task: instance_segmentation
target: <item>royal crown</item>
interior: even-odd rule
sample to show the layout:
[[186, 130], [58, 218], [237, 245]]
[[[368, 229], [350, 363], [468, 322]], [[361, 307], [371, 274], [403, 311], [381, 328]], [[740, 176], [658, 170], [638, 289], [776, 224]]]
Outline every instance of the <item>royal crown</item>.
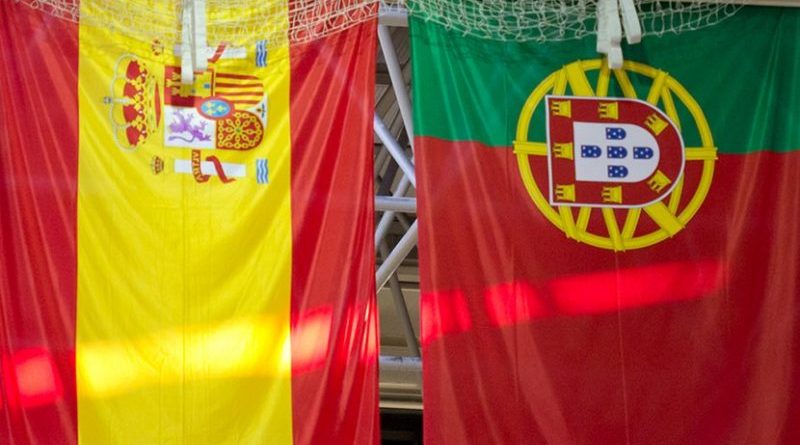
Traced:
[[163, 171], [164, 167], [164, 163], [163, 159], [158, 156], [153, 156], [150, 163], [152, 172], [155, 174], [159, 174]]

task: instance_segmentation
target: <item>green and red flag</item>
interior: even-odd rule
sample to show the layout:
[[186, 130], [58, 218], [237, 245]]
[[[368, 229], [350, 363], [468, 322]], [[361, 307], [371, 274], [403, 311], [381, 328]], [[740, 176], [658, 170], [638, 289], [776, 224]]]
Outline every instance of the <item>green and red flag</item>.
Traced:
[[625, 48], [623, 69], [611, 70], [596, 56], [594, 39], [541, 44], [480, 40], [415, 17], [411, 21], [420, 231], [421, 320], [424, 363], [424, 435], [427, 444], [768, 444], [800, 442], [800, 367], [800, 279], [800, 10], [746, 7], [733, 17], [703, 30], [645, 38], [641, 44]]
[[[287, 44], [293, 2], [279, 1], [268, 6], [273, 13], [262, 25], [284, 39], [239, 45], [210, 41], [208, 68], [194, 72], [194, 83], [184, 84], [180, 57], [166, 40], [141, 41], [125, 35], [125, 17], [110, 16], [102, 28], [67, 22], [9, 1], [0, 6], [0, 376], [0, 444], [129, 444], [178, 445], [378, 443], [377, 322], [374, 288], [372, 161], [372, 125], [374, 86], [375, 19], [310, 43]], [[104, 1], [83, 0], [80, 14], [100, 18]], [[226, 13], [209, 6], [209, 17]]]

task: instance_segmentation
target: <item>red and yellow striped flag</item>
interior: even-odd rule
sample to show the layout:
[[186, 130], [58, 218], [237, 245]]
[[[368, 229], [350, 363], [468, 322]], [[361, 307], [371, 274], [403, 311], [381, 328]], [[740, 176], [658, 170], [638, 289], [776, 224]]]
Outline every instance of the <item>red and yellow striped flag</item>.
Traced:
[[[219, 44], [205, 71], [195, 73], [194, 85], [181, 85], [180, 59], [158, 41], [144, 43], [104, 29], [61, 21], [6, 1], [0, 8], [0, 324], [0, 444], [188, 444], [377, 443], [377, 336], [372, 237], [372, 133], [375, 24], [373, 20], [309, 44], [278, 47], [261, 42], [246, 49]], [[288, 3], [270, 26], [288, 28]], [[80, 5], [84, 12], [100, 3], [86, 0]]]

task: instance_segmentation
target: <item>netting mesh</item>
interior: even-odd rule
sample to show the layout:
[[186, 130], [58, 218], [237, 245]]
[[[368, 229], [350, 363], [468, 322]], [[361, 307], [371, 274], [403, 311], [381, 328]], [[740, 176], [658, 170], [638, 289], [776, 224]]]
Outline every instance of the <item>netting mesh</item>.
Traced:
[[[282, 0], [206, 0], [208, 15], [208, 40], [211, 45], [223, 42], [235, 45], [250, 45], [258, 41], [266, 41], [272, 46], [310, 41], [345, 29], [376, 16], [379, 2], [384, 10], [407, 8], [410, 13], [464, 34], [482, 38], [511, 41], [555, 41], [579, 38], [595, 33], [597, 0], [290, 0], [288, 12]], [[80, 8], [77, 0], [14, 0], [59, 17], [92, 25], [111, 28], [115, 32], [143, 41], [157, 40], [167, 45], [180, 43], [182, 0], [91, 0], [93, 8]], [[732, 4], [730, 0], [697, 0], [686, 2], [651, 0], [634, 0], [637, 8], [645, 35], [657, 35], [683, 32], [712, 25], [734, 14], [742, 6]]]
[[[576, 39], [595, 33], [597, 0], [414, 0], [408, 2], [411, 13], [464, 34], [482, 38], [523, 42], [532, 41], [543, 42]], [[713, 0], [686, 2], [651, 0], [634, 0], [645, 35], [659, 35], [689, 31], [715, 24], [734, 14], [742, 6], [733, 4], [728, 0]]]
[[[213, 46], [223, 42], [233, 46], [249, 46], [257, 42], [266, 41], [269, 47], [282, 46], [287, 42], [300, 43], [311, 41], [340, 31], [377, 16], [379, 0], [289, 0], [288, 10], [284, 0], [206, 0], [208, 43]], [[92, 26], [102, 27], [136, 40], [147, 42], [158, 41], [168, 46], [177, 45], [181, 42], [182, 0], [84, 0], [84, 7], [80, 8], [80, 0], [14, 0], [21, 3], [64, 19]]]

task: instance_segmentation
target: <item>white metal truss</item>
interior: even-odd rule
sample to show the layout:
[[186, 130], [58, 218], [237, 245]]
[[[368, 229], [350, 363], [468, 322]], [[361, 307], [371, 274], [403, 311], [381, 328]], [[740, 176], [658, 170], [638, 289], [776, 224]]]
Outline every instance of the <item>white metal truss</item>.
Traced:
[[381, 407], [399, 409], [421, 409], [421, 355], [417, 332], [414, 327], [413, 319], [419, 320], [418, 314], [410, 312], [399, 273], [401, 266], [413, 270], [417, 265], [407, 259], [416, 246], [418, 237], [418, 222], [414, 218], [417, 210], [415, 194], [416, 182], [416, 173], [413, 160], [413, 140], [414, 136], [411, 103], [408, 84], [392, 36], [392, 28], [408, 26], [404, 9], [385, 6], [381, 11], [378, 28], [378, 35], [381, 52], [380, 58], [388, 72], [390, 99], [399, 111], [401, 125], [394, 132], [377, 109], [374, 118], [374, 131], [380, 144], [375, 159], [376, 179], [380, 185], [376, 187], [375, 209], [377, 218], [375, 234], [375, 242], [377, 258], [376, 284], [378, 289], [378, 298], [390, 298], [393, 310], [392, 318], [401, 328], [405, 342], [405, 349], [394, 346], [394, 354], [386, 353], [387, 345], [382, 344], [380, 389], [381, 393]]

